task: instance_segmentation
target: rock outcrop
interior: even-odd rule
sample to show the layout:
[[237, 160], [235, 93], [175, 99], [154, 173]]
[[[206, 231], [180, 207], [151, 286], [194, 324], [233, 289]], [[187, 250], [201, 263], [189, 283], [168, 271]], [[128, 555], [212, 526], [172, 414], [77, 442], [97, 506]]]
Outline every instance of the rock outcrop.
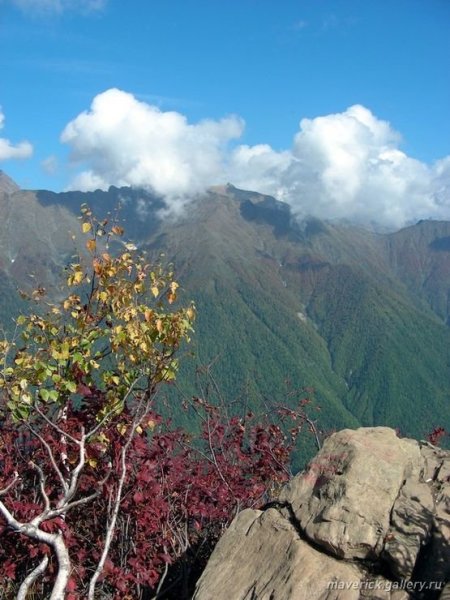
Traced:
[[298, 475], [282, 489], [278, 499], [260, 511], [248, 509], [238, 515], [217, 545], [197, 586], [194, 600], [355, 600], [360, 598], [403, 600], [410, 598], [450, 598], [450, 524], [450, 453], [423, 442], [398, 438], [394, 430], [378, 427], [341, 431], [328, 438], [305, 472]]

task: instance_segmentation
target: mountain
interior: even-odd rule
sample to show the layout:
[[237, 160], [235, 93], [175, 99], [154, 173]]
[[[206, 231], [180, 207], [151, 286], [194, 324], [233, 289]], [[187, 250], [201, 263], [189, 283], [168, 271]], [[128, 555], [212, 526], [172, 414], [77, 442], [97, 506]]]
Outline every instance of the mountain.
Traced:
[[54, 289], [79, 240], [79, 206], [86, 201], [99, 216], [119, 206], [127, 235], [155, 257], [163, 253], [169, 262], [173, 262], [186, 299], [194, 298], [199, 312], [192, 348], [196, 358], [185, 357], [179, 383], [190, 393], [195, 393], [195, 366], [214, 362], [213, 374], [224, 398], [241, 401], [258, 410], [276, 401], [294, 402], [293, 389], [315, 388], [312, 413], [324, 429], [379, 425], [397, 427], [406, 435], [422, 437], [436, 425], [450, 426], [450, 222], [425, 221], [394, 233], [382, 234], [356, 227], [312, 219], [299, 223], [292, 217], [289, 207], [273, 198], [227, 186], [214, 188], [194, 199], [177, 218], [164, 210], [164, 202], [147, 191], [111, 187], [109, 191], [53, 193], [46, 191], [0, 190], [0, 286], [3, 291], [0, 310], [6, 323], [13, 309], [16, 287], [38, 284]]
[[12, 193], [19, 190], [20, 189], [18, 185], [5, 173], [0, 169], [0, 192], [8, 193]]

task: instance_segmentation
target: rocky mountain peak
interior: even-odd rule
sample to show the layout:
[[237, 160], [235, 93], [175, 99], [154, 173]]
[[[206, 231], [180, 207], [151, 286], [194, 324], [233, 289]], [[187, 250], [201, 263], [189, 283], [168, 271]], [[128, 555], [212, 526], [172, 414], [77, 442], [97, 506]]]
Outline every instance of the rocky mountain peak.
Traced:
[[19, 191], [20, 187], [3, 171], [0, 168], [0, 192], [4, 192], [8, 194], [15, 193], [13, 192]]

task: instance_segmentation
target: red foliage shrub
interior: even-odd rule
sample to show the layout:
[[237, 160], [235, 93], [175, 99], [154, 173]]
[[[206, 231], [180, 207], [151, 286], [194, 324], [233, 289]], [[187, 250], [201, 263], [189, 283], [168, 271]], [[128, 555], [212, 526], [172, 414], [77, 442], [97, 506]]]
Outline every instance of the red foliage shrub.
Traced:
[[[303, 419], [287, 435], [281, 421], [277, 424], [268, 418], [258, 420], [250, 412], [241, 418], [234, 416], [225, 420], [219, 409], [196, 399], [198, 413], [203, 421], [200, 434], [194, 441], [189, 433], [180, 429], [169, 429], [158, 414], [150, 413], [146, 416], [146, 428], [133, 437], [128, 453], [127, 473], [115, 536], [102, 576], [100, 588], [107, 598], [139, 598], [160, 586], [173, 589], [193, 571], [198, 574], [222, 531], [238, 511], [247, 507], [257, 507], [267, 501], [271, 490], [287, 479], [290, 455]], [[44, 521], [40, 528], [47, 532], [62, 531], [72, 562], [72, 571], [67, 590], [69, 600], [86, 598], [86, 585], [99, 560], [111, 507], [111, 500], [117, 492], [123, 437], [131, 423], [126, 411], [121, 415], [120, 424], [115, 421], [102, 430], [101, 436], [86, 443], [86, 467], [80, 476], [77, 496], [79, 500], [98, 492], [89, 502], [76, 504], [64, 515]], [[19, 427], [7, 418], [1, 423], [0, 489], [6, 488], [18, 472], [18, 481], [1, 498], [20, 522], [29, 522], [44, 510], [37, 465], [44, 475], [46, 497], [56, 505], [61, 494], [61, 481], [50, 456], [65, 456], [72, 467], [78, 459], [77, 434], [86, 423], [85, 413], [71, 410], [64, 423], [64, 430], [70, 437], [66, 438], [48, 422], [35, 435], [24, 425]], [[19, 582], [36, 566], [44, 555], [50, 556], [50, 564], [40, 582], [43, 593], [55, 578], [55, 567], [49, 547], [8, 528], [0, 515], [0, 581]], [[297, 418], [297, 412], [283, 410], [282, 420]], [[61, 458], [56, 466], [61, 473], [66, 468]]]

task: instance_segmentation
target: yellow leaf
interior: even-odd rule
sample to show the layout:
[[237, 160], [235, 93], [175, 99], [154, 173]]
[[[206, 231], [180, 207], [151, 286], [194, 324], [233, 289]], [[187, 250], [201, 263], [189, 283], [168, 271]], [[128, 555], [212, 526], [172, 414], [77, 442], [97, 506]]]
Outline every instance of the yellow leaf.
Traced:
[[143, 430], [141, 426], [139, 425], [138, 425], [135, 430], [138, 434], [142, 434]]
[[97, 460], [94, 458], [90, 458], [85, 462], [89, 463], [87, 464], [93, 468], [95, 468], [97, 465]]
[[86, 247], [90, 253], [94, 252], [96, 248], [96, 241], [93, 239], [89, 239], [86, 243]]
[[94, 259], [92, 264], [94, 272], [98, 275], [101, 274], [102, 270], [102, 266], [100, 261], [98, 259]]
[[125, 434], [127, 430], [127, 426], [123, 423], [119, 423], [116, 427], [117, 427], [117, 429], [121, 436]]
[[109, 439], [102, 431], [98, 436], [98, 438], [97, 438], [99, 442], [104, 444], [108, 444], [110, 440]]
[[161, 333], [163, 328], [162, 324], [162, 320], [161, 319], [157, 319], [155, 324], [158, 332]]
[[83, 279], [83, 273], [80, 269], [80, 271], [76, 271], [73, 276], [73, 282], [76, 284], [81, 283], [81, 282]]
[[151, 291], [155, 298], [156, 297], [157, 297], [159, 293], [159, 290], [157, 286], [152, 286], [151, 289]]
[[26, 404], [31, 404], [32, 398], [30, 394], [28, 393], [24, 393], [23, 395], [22, 393], [21, 400]]
[[91, 230], [92, 226], [91, 225], [89, 222], [84, 222], [82, 225], [82, 231], [83, 233], [87, 233]]

